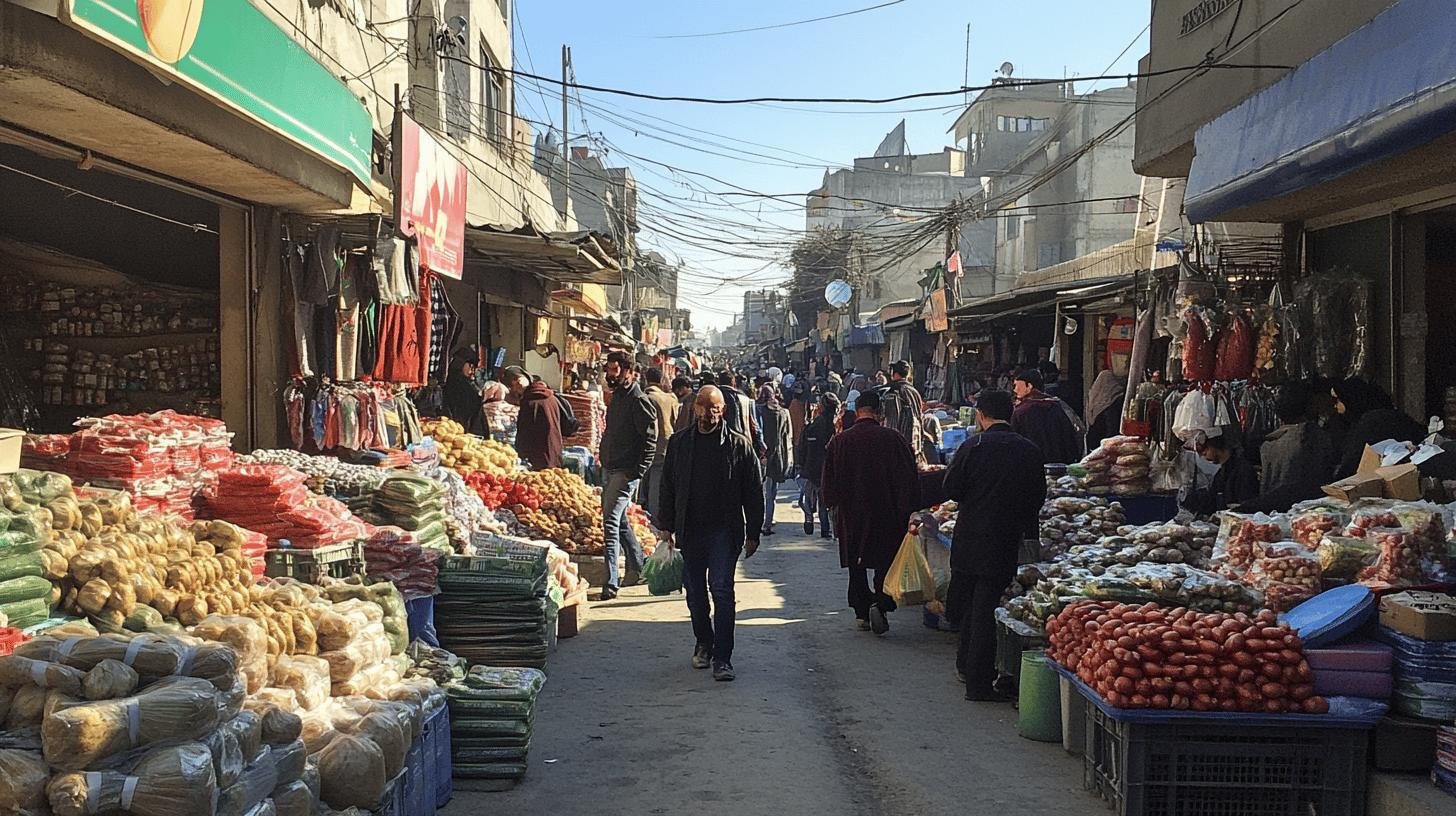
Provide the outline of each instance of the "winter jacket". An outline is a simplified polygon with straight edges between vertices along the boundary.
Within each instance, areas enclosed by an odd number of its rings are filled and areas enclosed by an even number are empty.
[[[527,388],[521,399],[515,446],[519,456],[530,463],[532,470],[543,470],[560,466],[563,444],[560,423],[561,412],[554,392],[543,382],[536,382]]]
[[[806,426],[795,448],[795,461],[799,464],[800,472],[804,478],[817,485],[822,482],[826,448],[836,432],[834,416],[828,413],[823,413]]]
[[[1320,497],[1322,486],[1332,481],[1335,467],[1335,450],[1330,435],[1314,421],[1288,425],[1283,425],[1269,433],[1261,447],[1262,477],[1262,489],[1265,494],[1277,492],[1291,496],[1295,501]]]
[[[1062,401],[1040,392],[1033,392],[1016,406],[1010,423],[1012,430],[1029,440],[1040,449],[1045,462],[1066,464],[1077,463],[1084,456],[1081,436],[1064,410]]]
[[[715,458],[726,471],[725,482],[728,486],[717,498],[729,505],[723,508],[728,519],[730,540],[736,543],[744,542],[746,530],[759,531],[763,525],[765,510],[760,462],[748,439],[730,429],[724,422],[714,434],[702,434],[693,426],[672,436],[668,449],[654,525],[677,536],[679,545],[690,553],[697,542],[715,531],[685,530],[695,457],[706,456]]]
[[[667,442],[675,431],[680,405],[676,396],[653,384],[643,392],[653,402],[657,412],[657,438],[659,442],[656,448],[652,464],[657,465],[664,461],[667,453]]]
[[[789,414],[785,409],[777,405],[764,404],[757,407],[758,426],[762,429],[767,453],[765,465],[765,477],[777,483],[786,482],[793,465],[792,435]]]
[[[1005,422],[992,425],[960,446],[945,474],[944,495],[959,503],[960,512],[954,535],[952,554],[952,569],[970,575],[1001,575],[1015,570],[1021,539],[1037,537],[1040,510],[1046,495],[1044,460],[1040,449]]]
[[[881,570],[888,569],[907,530],[910,515],[918,509],[919,490],[914,454],[900,433],[884,427],[874,419],[862,418],[831,440],[827,448],[821,487],[823,502],[835,512],[834,530],[839,541],[841,566]]]
[[[626,472],[634,478],[640,478],[645,475],[653,461],[658,441],[657,410],[651,399],[646,396],[636,382],[628,386],[614,390],[606,415],[606,429],[600,444],[600,459],[604,470]]]
[[[922,418],[924,407],[923,399],[916,389],[905,379],[891,382],[882,398],[885,426],[899,431],[919,458],[923,460],[924,456],[925,441],[923,437]]]

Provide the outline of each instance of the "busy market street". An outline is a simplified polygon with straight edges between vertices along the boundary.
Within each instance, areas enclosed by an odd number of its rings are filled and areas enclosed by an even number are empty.
[[[594,607],[582,638],[554,658],[551,681],[542,695],[532,750],[532,768],[522,784],[506,794],[458,792],[442,816],[487,812],[530,813],[549,806],[573,813],[621,814],[694,812],[712,816],[745,813],[994,813],[1016,806],[1049,816],[1082,816],[1098,808],[1082,791],[1078,767],[1059,746],[1016,738],[1016,713],[1010,706],[968,703],[953,673],[954,635],[923,627],[919,609],[896,612],[884,638],[856,629],[844,599],[834,547],[802,532],[794,490],[779,493],[781,523],[756,556],[740,565],[736,683],[717,683],[688,664],[692,643],[682,596],[653,597],[643,587],[625,591],[616,602]]]

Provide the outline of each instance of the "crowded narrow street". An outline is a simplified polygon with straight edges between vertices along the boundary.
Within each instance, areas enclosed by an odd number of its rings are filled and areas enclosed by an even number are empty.
[[[616,601],[595,606],[581,638],[564,642],[552,656],[534,727],[529,773],[507,793],[472,793],[460,781],[445,816],[490,813],[702,814],[832,813],[837,814],[944,813],[993,814],[1012,807],[1047,816],[1086,814],[1100,806],[1080,788],[1079,764],[1056,745],[1020,739],[1012,705],[966,702],[954,675],[954,635],[925,628],[919,606],[891,614],[891,631],[882,638],[857,629],[845,601],[846,578],[831,541],[804,535],[794,487],[779,490],[777,531],[751,560],[739,564],[736,682],[718,683],[689,665],[693,639],[682,595],[652,597],[644,586],[625,589]]]

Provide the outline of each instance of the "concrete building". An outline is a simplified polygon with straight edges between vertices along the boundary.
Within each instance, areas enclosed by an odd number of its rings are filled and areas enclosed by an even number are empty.
[[[753,345],[783,338],[787,326],[786,307],[786,300],[778,290],[766,290],[745,291],[744,298],[742,345]]]

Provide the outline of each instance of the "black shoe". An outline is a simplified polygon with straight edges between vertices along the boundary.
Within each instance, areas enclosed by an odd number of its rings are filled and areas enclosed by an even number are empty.
[[[969,686],[965,696],[965,700],[976,702],[987,702],[1002,703],[1009,702],[1012,698],[1008,695],[1001,692],[993,688],[988,688],[972,690]]]
[[[600,598],[601,601],[610,601],[616,599],[618,595],[618,590],[611,587],[603,587]]]
[[[761,530],[762,535],[769,536],[773,535],[776,533],[772,528],[766,527]]]
[[[715,681],[726,682],[734,680],[736,675],[730,662],[723,661],[714,663],[713,666],[712,676]]]
[[[885,635],[889,630],[889,623],[885,613],[878,605],[873,605],[869,611],[869,620],[871,630],[877,635]]]
[[[826,540],[832,539],[833,535],[831,531],[825,530],[821,530],[820,537]]]
[[[812,535],[814,530],[814,525],[812,521],[805,521],[803,525],[805,535]]]
[[[711,647],[705,646],[700,644],[695,647],[692,659],[692,665],[694,669],[706,669],[710,667],[711,663]]]
[[[640,572],[628,570],[625,575],[620,585],[622,587],[630,587],[642,584],[643,580]]]

